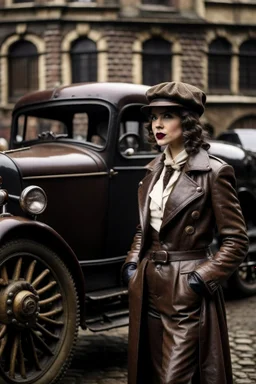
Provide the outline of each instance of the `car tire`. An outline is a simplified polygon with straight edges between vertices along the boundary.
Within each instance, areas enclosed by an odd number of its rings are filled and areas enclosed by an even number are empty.
[[[243,262],[230,278],[229,277],[228,283],[228,287],[233,294],[243,296],[250,296],[256,294],[256,245],[255,230],[248,230],[248,234],[250,241],[249,250],[246,258]]]
[[[58,255],[49,248],[31,240],[20,239],[5,244],[0,250],[0,362],[0,383],[49,384],[57,383],[67,370],[70,364],[76,343],[79,323],[79,304],[75,285],[73,279],[65,265]]]

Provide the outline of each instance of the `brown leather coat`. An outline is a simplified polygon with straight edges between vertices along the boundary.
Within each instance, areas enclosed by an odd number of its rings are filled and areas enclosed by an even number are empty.
[[[232,377],[224,303],[220,284],[226,280],[239,265],[246,255],[248,243],[245,225],[239,202],[236,195],[233,169],[223,161],[208,154],[205,150],[201,149],[199,153],[189,158],[179,179],[167,201],[159,234],[162,249],[170,251],[185,251],[201,249],[209,246],[212,241],[214,230],[216,226],[222,243],[217,253],[203,260],[174,262],[173,276],[169,274],[170,266],[163,266],[159,279],[163,281],[160,290],[157,294],[159,302],[162,306],[162,313],[166,313],[165,321],[171,332],[186,343],[187,331],[193,327],[193,317],[191,301],[196,295],[188,285],[187,280],[183,278],[191,271],[196,270],[202,278],[209,293],[200,301],[200,319],[198,327],[199,331],[193,333],[189,341],[198,345],[199,353],[200,384],[232,384]],[[146,353],[144,349],[143,330],[143,324],[145,289],[144,279],[146,266],[149,262],[145,257],[147,251],[150,246],[149,231],[149,194],[160,175],[163,165],[160,155],[147,166],[148,172],[145,178],[141,182],[139,188],[139,203],[140,223],[130,251],[125,262],[138,262],[138,267],[129,284],[130,310],[129,351],[129,367],[128,378],[129,384],[144,384],[144,381],[138,378]],[[170,306],[176,311],[185,311],[187,320],[185,328],[179,327],[178,323],[172,322],[172,315],[168,315]],[[184,367],[184,359],[180,358],[180,369],[188,370],[189,360]],[[191,382],[178,380],[170,381],[178,384],[187,384]],[[179,362],[179,354],[175,358]],[[170,284],[171,279],[176,282]],[[147,380],[145,384],[151,382]]]

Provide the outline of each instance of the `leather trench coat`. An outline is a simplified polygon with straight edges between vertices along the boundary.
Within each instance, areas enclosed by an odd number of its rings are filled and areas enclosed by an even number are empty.
[[[232,373],[224,302],[220,285],[232,274],[246,256],[248,241],[245,225],[235,188],[236,184],[233,168],[201,148],[199,153],[189,157],[179,178],[167,201],[159,234],[160,243],[163,250],[185,252],[206,248],[211,244],[216,226],[222,243],[215,255],[208,254],[204,260],[172,262],[172,274],[170,275],[170,266],[161,266],[158,286],[156,294],[166,325],[179,341],[182,349],[182,343],[192,343],[190,347],[196,346],[198,353],[197,363],[199,367],[200,377],[195,384],[232,384]],[[139,265],[129,284],[129,299],[130,311],[128,361],[128,384],[150,384],[150,378],[146,378],[147,356],[147,344],[145,338],[146,301],[145,270],[150,263],[145,256],[150,246],[149,229],[150,217],[149,207],[150,199],[149,194],[160,175],[163,167],[160,155],[145,167],[148,171],[144,179],[140,182],[138,194],[140,221],[131,249],[125,262],[135,262]],[[191,271],[197,271],[204,282],[207,294],[200,297],[189,287],[186,277]],[[187,372],[187,377],[195,368],[195,362],[185,358],[180,352],[169,357],[176,360],[176,367]],[[193,300],[200,299],[200,319],[197,328],[193,322]],[[182,374],[163,383],[190,384],[194,381],[183,379]],[[181,313],[183,320],[173,321]],[[175,316],[170,315],[170,307],[174,308]]]

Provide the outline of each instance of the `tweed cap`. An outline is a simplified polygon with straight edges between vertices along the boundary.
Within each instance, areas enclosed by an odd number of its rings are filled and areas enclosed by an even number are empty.
[[[165,106],[182,107],[195,112],[200,116],[203,114],[205,108],[204,107],[206,100],[206,96],[204,92],[198,88],[192,85],[186,83],[180,82],[166,82],[155,85],[148,89],[146,95],[149,105],[145,105],[140,109],[147,115],[149,115],[152,107]]]

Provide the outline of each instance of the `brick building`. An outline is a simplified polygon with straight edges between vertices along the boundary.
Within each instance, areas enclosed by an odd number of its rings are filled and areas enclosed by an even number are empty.
[[[208,95],[207,110],[203,119],[216,133],[234,127],[256,127],[256,0],[173,0],[33,0],[0,0],[0,136],[8,136],[11,112],[15,101],[24,93],[38,89],[51,88],[57,85],[85,81],[120,81],[147,84],[151,85],[163,81],[179,80],[196,85],[204,89]]]

